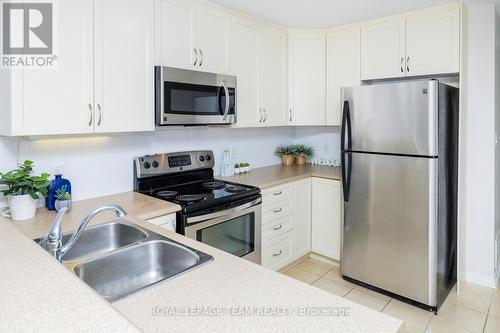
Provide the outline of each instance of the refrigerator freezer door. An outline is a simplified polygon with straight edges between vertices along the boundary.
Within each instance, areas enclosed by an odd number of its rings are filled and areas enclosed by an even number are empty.
[[[356,151],[425,156],[438,156],[437,134],[438,124],[438,80],[422,81],[372,85],[348,88],[343,89],[344,100],[349,103],[352,132],[345,145],[342,149]],[[352,148],[348,149],[347,143],[352,143]]]
[[[352,177],[348,190],[349,200],[344,202],[344,222],[343,249],[341,263],[342,275],[431,306],[436,306],[436,260],[437,183],[438,159],[387,155],[356,153],[344,153],[351,156],[351,164],[346,166],[351,169]]]

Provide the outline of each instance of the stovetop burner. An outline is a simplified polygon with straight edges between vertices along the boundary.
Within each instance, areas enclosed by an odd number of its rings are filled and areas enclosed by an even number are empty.
[[[175,201],[176,200],[183,203],[191,203],[201,201],[206,199],[206,196],[202,194],[188,194],[186,195],[179,195],[175,197]]]
[[[203,187],[207,189],[213,190],[222,189],[226,187],[226,185],[224,182],[218,181],[209,181],[211,182],[206,182],[202,184],[202,188]]]
[[[160,191],[155,193],[155,197],[156,196],[163,199],[171,199],[179,195],[180,194],[176,191],[163,190],[165,191]]]
[[[231,193],[236,193],[238,192],[245,191],[247,188],[244,187],[239,185],[229,185],[224,189],[227,191]]]

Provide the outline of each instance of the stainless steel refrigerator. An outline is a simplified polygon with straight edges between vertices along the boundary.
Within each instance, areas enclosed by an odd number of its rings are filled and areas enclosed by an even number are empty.
[[[344,104],[341,137],[341,153],[344,205],[343,241],[341,261],[342,276],[347,280],[378,291],[420,307],[436,312],[456,282],[457,224],[458,117],[458,89],[433,79],[407,82],[370,85],[343,89]]]

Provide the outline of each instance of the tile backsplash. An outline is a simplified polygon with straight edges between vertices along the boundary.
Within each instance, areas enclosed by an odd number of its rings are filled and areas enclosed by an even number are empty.
[[[279,144],[304,143],[313,146],[317,157],[334,158],[338,155],[338,129],[329,127],[309,128],[261,128],[245,129],[211,128],[202,127],[200,128],[170,128],[166,130],[147,133],[131,133],[105,136],[59,137],[35,139],[21,139],[0,137],[0,173],[14,168],[18,160],[30,159],[35,162],[35,173],[48,172],[52,174],[54,167],[62,167],[66,178],[70,179],[73,185],[73,195],[76,200],[129,191],[133,189],[133,169],[132,162],[134,157],[157,153],[189,150],[212,149],[216,157],[215,173],[220,175],[220,163],[225,149],[230,149],[236,162],[249,162],[254,168],[281,163],[279,158],[273,154],[275,149]],[[5,204],[0,197],[0,207]]]

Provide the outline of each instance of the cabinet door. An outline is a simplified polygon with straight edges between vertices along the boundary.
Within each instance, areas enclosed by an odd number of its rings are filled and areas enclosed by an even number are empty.
[[[95,34],[96,56],[95,94],[96,102],[96,132],[112,132],[145,131],[154,130],[154,112],[153,105],[154,93],[153,89],[154,79],[154,0],[97,0],[95,13],[96,17]]]
[[[407,75],[427,75],[432,74],[455,73],[459,71],[459,9],[457,8],[449,10],[409,17],[406,21],[406,45],[407,67]]]
[[[41,135],[90,133],[94,131],[92,122],[93,104],[93,14],[92,1],[84,0],[66,0],[58,2],[56,19],[55,44],[54,53],[57,57],[55,68],[39,69],[26,68],[12,71],[12,112],[12,135]]]
[[[260,27],[244,21],[235,21],[232,26],[231,61],[231,67],[232,71],[237,77],[237,127],[248,127],[257,126],[261,124],[262,117],[259,111],[259,105],[260,45]]]
[[[360,29],[353,29],[344,31],[334,32],[327,35],[327,125],[340,126],[341,124],[342,109],[341,90],[343,87],[360,86],[360,59],[361,55],[360,40]]]
[[[295,195],[294,200],[294,240],[293,244],[294,248],[294,259],[296,259],[307,254],[311,251],[311,216],[312,212],[311,207],[311,177],[294,183],[294,191]]]
[[[336,260],[340,260],[341,238],[341,218],[342,214],[341,207],[342,202],[341,193],[341,183],[337,181],[317,178],[313,178],[312,185],[312,251]]]
[[[156,65],[176,67],[192,69],[198,62],[196,47],[196,7],[186,1],[168,0],[157,0],[156,23],[156,32],[157,54]]]
[[[285,32],[268,28],[263,28],[262,33],[262,48],[261,53],[262,57],[261,68],[261,78],[260,89],[261,105],[264,113],[263,124],[269,126],[280,126],[287,125],[289,121],[286,107],[287,77],[287,37]]]
[[[197,24],[198,28],[198,37],[197,42],[200,53],[201,60],[199,62],[199,68],[204,71],[208,71],[220,73],[224,73],[228,72],[229,63],[228,59],[229,49],[229,32],[230,20],[229,16],[224,13],[211,9],[203,7],[199,7]]]
[[[362,80],[389,78],[405,76],[405,22],[403,18],[397,20],[367,25],[362,27],[361,32],[361,74]]]
[[[309,34],[293,34],[289,35],[289,87],[291,115],[293,125],[323,125],[327,122],[325,116],[326,64],[325,35],[321,33],[313,33]]]

